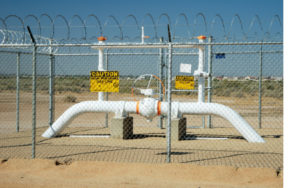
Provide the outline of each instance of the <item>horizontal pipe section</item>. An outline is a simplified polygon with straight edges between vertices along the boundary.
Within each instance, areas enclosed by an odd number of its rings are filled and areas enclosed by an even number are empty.
[[[136,111],[136,102],[113,101],[86,101],[74,105],[67,110],[53,123],[51,127],[48,128],[46,132],[44,132],[42,136],[46,138],[50,138],[53,137],[60,132],[78,116],[81,114],[91,112],[113,112],[117,114],[121,114],[121,116],[123,112],[131,113],[135,113]]]
[[[215,103],[206,103],[184,102],[180,102],[178,107],[178,110],[180,114],[201,115],[217,115],[222,117],[228,120],[239,132],[248,142],[254,142],[263,143],[265,142],[263,138],[259,135],[256,132],[239,114],[230,108],[224,105]],[[167,105],[166,103],[162,103],[162,114],[167,114]],[[172,111],[176,111],[177,109],[172,109]]]
[[[112,112],[121,117],[126,115],[130,113],[139,113],[140,110],[141,115],[146,114],[150,117],[158,114],[167,115],[168,109],[168,102],[163,102],[153,101],[155,105],[148,105],[149,101],[142,101],[137,102],[125,101],[87,101],[76,104],[71,107],[66,111],[55,121],[53,125],[44,132],[42,136],[48,138],[54,137],[57,134],[62,131],[64,127],[71,123],[73,119],[83,113],[92,112]],[[172,102],[172,117],[177,117],[185,114],[198,115],[217,115],[222,117],[228,120],[239,132],[248,142],[257,143],[265,143],[264,139],[259,135],[256,132],[239,114],[230,108],[224,105],[220,104],[213,103],[191,102]],[[153,109],[145,110],[142,104],[148,107]],[[152,113],[151,115],[147,114],[148,111]]]

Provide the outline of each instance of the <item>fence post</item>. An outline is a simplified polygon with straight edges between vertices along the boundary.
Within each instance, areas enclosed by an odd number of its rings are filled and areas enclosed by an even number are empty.
[[[208,41],[209,45],[208,46],[208,74],[209,72],[208,81],[208,103],[211,103],[212,93],[212,56],[213,58],[212,53],[212,46],[211,44],[212,40],[212,36],[209,36]],[[208,128],[212,128],[211,117],[211,115],[208,115]]]
[[[52,43],[52,39],[50,42],[50,47],[49,70],[49,126],[51,126],[53,124],[54,116],[55,107],[53,106],[55,105],[54,100],[54,76],[55,66],[54,61],[55,61],[53,52]]]
[[[168,55],[167,51],[166,49],[164,57],[162,58],[164,58],[164,62],[166,62],[164,68],[165,68],[164,73],[164,82],[163,80],[166,90],[165,88],[164,96],[164,100],[167,101],[167,96],[168,90],[167,85],[168,87],[168,69],[169,71],[168,66],[169,66],[167,62],[168,62],[169,57],[169,53]],[[165,116],[164,120],[165,128],[167,128],[167,119]]]
[[[20,54],[18,51],[17,56],[17,71],[16,86],[16,132],[19,132],[19,99],[20,93],[19,95],[20,85]]]
[[[262,128],[261,123],[261,115],[262,105],[261,107],[262,103],[261,101],[262,99],[262,74],[263,64],[262,59],[263,61],[262,54],[263,56],[262,51],[262,43],[260,46],[260,50],[259,54],[260,58],[259,69],[259,104],[258,119],[258,126],[260,130]]]
[[[108,50],[110,49],[107,49],[105,53],[105,69],[107,72],[108,68]],[[105,115],[105,126],[107,129],[108,125],[108,112],[106,112]],[[107,92],[105,92],[105,100],[108,101],[109,95],[109,93]]]
[[[35,154],[36,140],[36,52],[37,48],[35,42],[33,45],[33,53],[32,70],[32,158],[35,158]]]
[[[164,52],[163,48],[160,48],[159,51],[159,63],[158,67],[159,71],[159,76],[162,81],[163,79],[163,72],[164,62],[164,58],[163,56]],[[162,86],[159,82],[158,84],[159,88],[159,100],[162,101],[163,101],[163,97],[164,93],[163,92]],[[161,114],[158,119],[158,126],[161,130],[163,127],[163,117]],[[161,44],[163,41],[163,37],[161,37],[160,40]]]
[[[172,81],[172,45],[173,44],[169,43],[168,52],[169,56],[168,63],[168,90],[167,95],[168,107],[167,124],[167,160],[166,158],[167,163],[170,163],[171,161],[171,108],[171,101]]]
[[[32,63],[32,158],[35,158],[36,134],[36,52],[37,50],[35,38],[33,36],[31,30],[29,26],[27,26],[27,29],[31,38],[33,45],[33,50],[32,54],[33,58]]]

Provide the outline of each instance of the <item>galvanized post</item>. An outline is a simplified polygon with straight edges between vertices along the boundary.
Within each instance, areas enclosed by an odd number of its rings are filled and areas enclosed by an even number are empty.
[[[164,68],[165,67],[164,75],[165,73],[164,81],[164,85],[167,86],[168,84],[167,85],[168,79],[168,64],[166,63],[165,64]],[[169,55],[170,54],[166,53],[163,58],[164,58],[164,62],[166,62],[168,61],[169,57]],[[167,98],[168,88],[165,89],[164,97],[164,101],[167,101]],[[166,127],[167,125],[167,118],[164,118],[164,123]]]
[[[49,64],[49,125],[50,127],[53,123],[54,119],[54,111],[55,109],[54,104],[55,106],[54,99],[54,72],[55,70],[54,57],[52,45],[52,41],[50,41],[50,45]]]
[[[105,55],[105,70],[108,70],[108,50],[107,48]],[[108,125],[108,112],[106,112],[105,115],[105,126],[107,129]],[[109,93],[107,91],[105,94],[105,100],[108,101],[108,97]]]
[[[164,62],[164,58],[163,56],[164,52],[163,48],[160,48],[159,51],[159,66],[158,64],[159,76],[162,81],[163,79],[163,72]],[[163,101],[163,90],[162,86],[158,81],[159,89],[159,100],[162,101]],[[158,118],[158,126],[161,130],[163,127],[163,117],[161,114]],[[161,37],[160,40],[161,44],[163,41],[163,37]]]
[[[209,45],[208,43],[208,74],[209,72],[208,81],[208,89],[207,87],[208,93],[208,101],[206,102],[211,103],[212,95],[212,56],[213,58],[212,53],[212,46],[211,44],[212,40],[212,36],[209,36],[208,41]],[[208,128],[212,128],[211,115],[208,115],[208,122],[207,124]]]
[[[259,51],[260,60],[259,67],[260,65],[259,70],[259,101],[258,99],[259,103],[258,116],[258,126],[261,130],[262,126],[261,125],[261,121],[262,105],[262,75],[263,63],[262,59],[263,61],[262,52],[262,43],[260,46],[260,53]]]
[[[35,43],[34,42],[33,49],[33,53],[32,70],[32,158],[35,158],[35,154],[36,140],[36,52],[37,48]]]
[[[20,93],[19,95],[20,85],[20,53],[17,53],[17,70],[16,85],[16,131],[19,132],[19,99]]]
[[[172,81],[172,45],[173,44],[169,43],[168,52],[169,57],[168,62],[168,86],[167,99],[168,103],[167,128],[167,160],[166,158],[167,163],[170,163],[171,161],[171,108],[172,110],[171,103],[171,99]]]
[[[29,26],[27,26],[27,29],[31,38],[33,45],[33,50],[32,54],[33,58],[32,63],[32,158],[35,158],[36,134],[36,50],[37,52],[36,42],[33,36]]]

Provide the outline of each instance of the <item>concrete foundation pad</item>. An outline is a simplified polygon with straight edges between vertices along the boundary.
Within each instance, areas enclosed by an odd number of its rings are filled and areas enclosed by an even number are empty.
[[[111,138],[122,139],[131,139],[133,136],[133,117],[121,117],[119,118],[113,118],[111,122],[110,130]]]
[[[174,141],[184,140],[186,135],[186,118],[175,118],[177,119],[172,119],[171,122],[171,140]]]

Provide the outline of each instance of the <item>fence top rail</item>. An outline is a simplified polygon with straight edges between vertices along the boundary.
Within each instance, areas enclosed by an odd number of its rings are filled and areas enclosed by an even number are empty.
[[[96,49],[101,48],[167,48],[169,47],[169,43],[110,43],[96,44],[84,43],[80,44],[70,43],[66,43],[64,44],[37,44],[34,46],[39,47],[91,47]],[[173,48],[198,48],[207,45],[281,45],[284,43],[281,41],[279,42],[214,42],[208,43],[210,42],[198,43],[171,43]],[[31,47],[34,45],[32,44],[0,44],[0,47],[7,48],[26,48]]]
[[[99,44],[91,46],[91,48],[95,49],[112,48],[150,48],[167,48],[169,47],[169,43],[106,43],[102,44]],[[204,45],[203,44],[195,43],[171,43],[173,48],[203,48]]]

